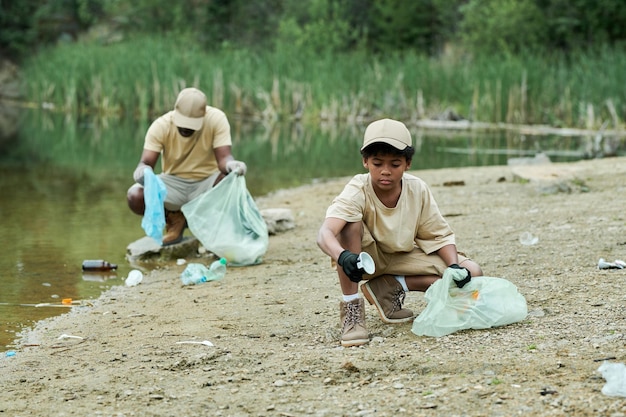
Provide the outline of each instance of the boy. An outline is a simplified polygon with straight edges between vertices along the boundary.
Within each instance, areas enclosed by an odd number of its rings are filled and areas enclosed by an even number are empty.
[[[480,266],[457,252],[454,233],[441,214],[428,186],[420,179],[404,172],[410,169],[414,151],[410,133],[402,122],[384,118],[367,126],[361,151],[363,165],[370,173],[355,175],[329,207],[317,238],[318,246],[338,264],[337,270],[343,298],[340,304],[340,318],[342,325],[341,344],[346,347],[362,345],[370,340],[365,324],[364,302],[358,293],[359,281],[366,280],[361,286],[365,298],[376,307],[384,323],[400,323],[414,320],[413,311],[402,307],[406,291],[426,291],[429,286],[442,276],[446,268],[454,268],[456,284],[461,287],[473,277],[483,275]],[[362,251],[367,252],[374,259],[375,271],[371,276],[357,266],[358,254]]]

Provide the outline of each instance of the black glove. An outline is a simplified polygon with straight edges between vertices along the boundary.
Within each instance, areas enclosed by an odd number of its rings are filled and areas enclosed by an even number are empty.
[[[340,255],[338,259],[338,263],[349,278],[352,281],[357,283],[360,282],[365,271],[357,266],[358,255],[351,252],[345,249]]]
[[[458,270],[463,270],[466,274],[465,278],[462,278],[462,274],[456,273],[454,274],[453,279],[458,288],[461,288],[471,281],[471,276],[470,271],[466,268],[462,267],[457,264],[453,264],[448,267],[450,268]]]

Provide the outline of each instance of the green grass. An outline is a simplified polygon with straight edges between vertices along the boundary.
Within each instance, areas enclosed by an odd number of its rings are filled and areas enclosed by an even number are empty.
[[[110,45],[94,43],[63,44],[33,56],[23,67],[24,90],[27,100],[37,106],[46,103],[63,112],[124,116],[147,120],[171,108],[178,91],[184,86],[197,86],[206,92],[210,103],[225,110],[230,117],[269,121],[301,118],[306,122],[335,121],[339,123],[373,119],[386,116],[407,120],[431,117],[449,108],[471,120],[492,123],[547,124],[554,126],[599,129],[602,125],[621,129],[626,109],[626,51],[611,50],[545,58],[536,56],[475,58],[456,56],[435,59],[410,53],[372,56],[359,52],[348,54],[315,56],[305,53],[223,49],[216,52],[204,51],[192,43],[155,37],[130,39]]]

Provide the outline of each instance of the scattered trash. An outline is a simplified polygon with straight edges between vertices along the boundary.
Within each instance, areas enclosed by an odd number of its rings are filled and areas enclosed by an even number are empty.
[[[211,263],[210,267],[207,268],[205,265],[197,263],[190,263],[181,274],[181,280],[183,285],[199,284],[210,281],[220,280],[225,276],[227,261],[225,258],[221,258]]]
[[[6,357],[14,357],[16,354],[16,352],[14,351],[7,351],[6,353]]]
[[[534,245],[538,243],[539,239],[538,237],[534,236],[529,232],[524,232],[520,234],[519,241],[522,245],[526,246],[530,246]]]
[[[606,382],[601,391],[604,394],[610,396],[619,396],[626,397],[626,366],[622,363],[611,363],[606,361],[597,369],[602,375]]]
[[[58,337],[58,340],[67,339],[83,339],[83,337],[70,335],[66,334],[63,334]]]
[[[117,265],[104,260],[84,260],[82,264],[82,271],[109,271],[117,269]]]
[[[180,266],[181,265],[182,265],[186,264],[186,260],[182,258],[181,258],[177,259],[177,260],[176,264]]]
[[[372,257],[366,252],[361,252],[358,257],[357,260],[357,267],[364,270],[367,274],[373,274],[375,271],[375,265]]]
[[[70,298],[66,298],[62,299],[62,304],[65,305],[71,305],[73,302],[74,301]]]
[[[199,344],[212,347],[215,345],[211,342],[206,340],[202,341],[180,341],[175,343],[178,344]]]
[[[626,266],[626,262],[625,262],[621,260],[616,260],[613,262],[608,262],[604,260],[606,259],[600,258],[597,265],[598,269],[624,269]]]
[[[128,276],[125,281],[126,286],[130,287],[135,286],[142,282],[143,276],[143,274],[138,270],[133,270],[129,272]]]

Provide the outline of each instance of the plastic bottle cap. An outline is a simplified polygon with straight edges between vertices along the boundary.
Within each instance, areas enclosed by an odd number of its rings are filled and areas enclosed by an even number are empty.
[[[220,258],[220,263],[224,265],[228,264],[227,263],[227,262],[226,258]]]
[[[375,272],[375,264],[372,258],[369,254],[365,252],[361,252],[359,255],[357,262],[357,267],[358,267],[364,270],[367,274],[371,274]]]

